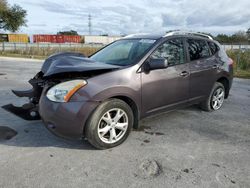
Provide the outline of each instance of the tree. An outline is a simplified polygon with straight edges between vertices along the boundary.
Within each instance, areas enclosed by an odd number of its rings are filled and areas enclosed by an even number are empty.
[[[26,10],[22,9],[20,6],[15,4],[12,6],[9,5],[6,0],[0,0],[0,29],[6,30],[14,32],[18,31],[18,29],[22,26],[26,26],[26,20],[25,18],[27,14]]]
[[[0,11],[1,11],[7,8],[7,4],[6,0],[0,0]]]
[[[78,35],[77,31],[71,30],[69,31],[60,31],[56,34],[61,35]]]
[[[246,32],[248,40],[249,42],[250,40],[250,27]]]
[[[221,43],[227,44],[226,43],[230,44],[235,43],[235,44],[238,43],[242,43],[242,44],[247,42],[247,36],[246,32],[242,31],[239,31],[231,35],[221,34],[219,34],[214,38]]]
[[[243,31],[239,31],[237,32],[231,36],[231,39],[233,43],[242,43],[247,42],[247,37],[245,32]]]
[[[219,34],[214,38],[221,43],[231,43],[232,42],[229,36],[225,34]]]

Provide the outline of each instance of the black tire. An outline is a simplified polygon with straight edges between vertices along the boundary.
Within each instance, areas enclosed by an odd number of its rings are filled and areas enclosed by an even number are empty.
[[[85,135],[88,141],[95,147],[99,149],[106,149],[114,147],[119,145],[124,142],[127,138],[133,126],[134,118],[133,113],[129,105],[123,101],[122,100],[113,98],[114,99],[109,99],[100,104],[90,117],[87,122],[85,130]],[[128,121],[128,125],[126,130],[124,134],[121,138],[121,139],[114,143],[106,143],[102,141],[98,134],[98,129],[99,123],[104,114],[110,110],[115,108],[118,108],[122,110],[126,113]]]
[[[216,82],[213,87],[208,97],[207,98],[207,99],[200,103],[200,107],[202,110],[210,112],[213,111],[220,109],[223,106],[221,105],[218,109],[214,109],[212,106],[212,98],[215,92],[219,88],[223,89],[225,95],[225,89],[223,84],[219,82]]]

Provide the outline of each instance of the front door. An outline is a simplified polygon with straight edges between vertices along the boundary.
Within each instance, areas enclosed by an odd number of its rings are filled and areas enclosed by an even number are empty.
[[[152,70],[149,72],[142,72],[142,107],[143,115],[148,115],[157,111],[166,110],[170,109],[182,104],[188,100],[189,94],[189,67],[185,59],[184,44],[182,38],[176,38],[174,39],[170,39],[165,42],[158,47],[151,55],[148,59],[155,58],[165,58],[168,63],[168,67],[164,69]]]

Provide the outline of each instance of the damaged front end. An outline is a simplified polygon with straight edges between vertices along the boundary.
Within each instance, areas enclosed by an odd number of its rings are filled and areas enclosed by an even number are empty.
[[[83,56],[82,54],[78,53],[64,52],[66,53],[61,53],[55,54],[46,59],[40,71],[32,79],[28,80],[32,87],[32,89],[27,90],[23,91],[11,90],[15,95],[19,97],[27,97],[30,101],[20,107],[14,106],[13,104],[9,104],[2,106],[2,108],[26,120],[37,120],[41,119],[39,112],[39,101],[44,88],[49,88],[61,82],[70,80],[75,79],[85,79],[111,71],[119,68],[119,66],[113,65],[109,65],[104,63],[96,62],[90,59]]]
[[[25,104],[20,107],[14,106],[13,104],[9,104],[2,106],[2,108],[26,120],[39,120],[40,118],[40,116],[38,112],[38,105],[42,90],[43,90],[44,81],[42,78],[43,73],[41,72],[39,72],[35,77],[29,80],[29,82],[32,86],[32,89],[27,90],[23,91],[13,90],[12,91],[16,96],[21,97],[25,97],[29,98],[29,102]]]

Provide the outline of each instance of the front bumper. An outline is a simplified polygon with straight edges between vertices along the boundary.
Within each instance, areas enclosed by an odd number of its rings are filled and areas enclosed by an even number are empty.
[[[91,101],[71,102],[63,103],[53,102],[49,100],[46,96],[42,95],[39,102],[39,113],[43,120],[45,124],[45,125],[50,131],[59,136],[66,138],[80,139],[83,137],[85,124],[89,116],[94,110],[98,105],[99,103],[95,101]]]

